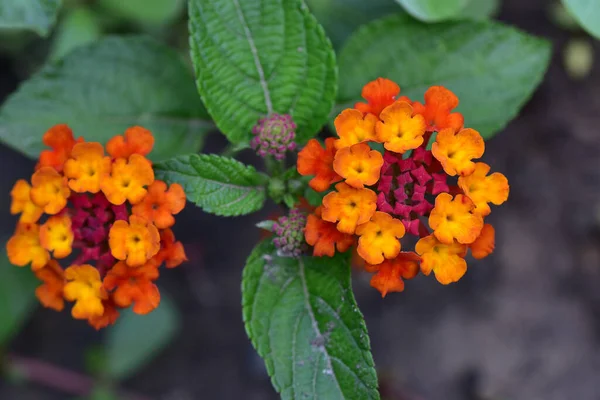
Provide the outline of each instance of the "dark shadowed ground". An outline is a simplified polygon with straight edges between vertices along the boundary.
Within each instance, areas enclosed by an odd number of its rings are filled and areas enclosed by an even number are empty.
[[[353,277],[356,295],[369,327],[374,356],[382,378],[382,384],[393,400],[600,400],[600,66],[599,62],[589,77],[576,83],[568,78],[561,65],[560,51],[572,33],[562,31],[546,19],[546,0],[506,0],[499,19],[554,41],[554,61],[543,84],[519,117],[487,145],[485,159],[508,176],[511,186],[510,201],[491,215],[497,234],[497,251],[491,258],[472,264],[464,280],[445,288],[430,278],[420,277],[408,283],[404,294],[390,294],[384,301],[368,284],[368,276],[358,273]],[[182,333],[171,347],[124,385],[130,389],[160,400],[228,399],[276,399],[262,365],[246,338],[241,318],[240,279],[244,261],[260,234],[252,225],[270,212],[234,219],[224,219],[206,215],[190,206],[178,219],[175,231],[187,246],[191,263],[162,275],[160,289],[170,292],[184,315]],[[46,360],[73,369],[84,370],[83,350],[102,338],[82,323],[73,320],[67,315],[39,309],[11,346],[12,351]],[[2,147],[1,193],[7,193],[15,179],[26,176],[34,163]],[[0,383],[0,400],[56,400],[68,397],[39,387],[18,387]],[[1,60],[0,94],[13,90],[16,84],[8,60]],[[14,224],[7,212],[0,214],[2,234],[9,234]],[[8,211],[8,199],[3,199],[0,206]]]

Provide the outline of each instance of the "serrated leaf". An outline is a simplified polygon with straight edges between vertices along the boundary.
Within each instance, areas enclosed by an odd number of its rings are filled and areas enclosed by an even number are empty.
[[[196,71],[198,89],[207,108],[221,131],[234,143],[247,143],[251,137],[251,130],[259,118],[271,113],[291,114],[297,126],[296,134],[297,141],[304,142],[316,134],[326,122],[333,105],[337,88],[337,73],[334,51],[322,28],[310,13],[302,0],[190,0],[189,5],[191,54]]]
[[[600,2],[597,0],[561,0],[566,8],[578,21],[582,27],[589,33],[599,39],[600,39]]]
[[[3,250],[0,255],[0,346],[4,344],[15,335],[36,303],[35,293],[35,289],[40,283],[35,277],[29,268],[21,268],[13,266],[9,262],[5,251]]]
[[[436,22],[452,18],[458,16],[465,7],[469,0],[395,0],[401,4],[408,13],[417,19],[428,22]]]
[[[442,85],[456,93],[460,100],[458,110],[465,116],[465,125],[478,130],[487,140],[514,118],[542,80],[550,60],[551,49],[548,42],[499,23],[488,21],[471,21],[449,22],[431,25],[424,24],[402,15],[385,18],[367,25],[358,31],[348,42],[341,52],[339,59],[341,81],[339,102],[351,105],[360,100],[361,89],[364,84],[378,77],[386,77],[395,81],[401,86],[401,94],[422,102],[424,93],[431,85]]]
[[[106,339],[106,374],[115,379],[124,379],[129,377],[148,362],[167,346],[174,338],[181,326],[181,318],[177,309],[169,297],[161,292],[161,301],[159,307],[146,315],[136,315],[129,309],[122,311],[120,316],[115,325],[108,328]]]
[[[259,354],[264,360],[273,385],[283,399],[299,399],[358,400],[379,399],[377,388],[377,378],[371,353],[368,335],[364,321],[354,299],[350,282],[350,263],[348,254],[322,258],[304,257],[299,259],[277,257],[273,246],[267,241],[257,246],[249,258],[244,270],[242,287],[243,314],[247,332]]]
[[[11,95],[0,110],[0,137],[3,142],[31,157],[37,157],[43,146],[41,138],[45,131],[57,123],[68,123],[77,136],[83,135],[86,141],[97,141],[103,143],[132,125],[141,125],[151,130],[155,136],[155,146],[150,158],[157,160],[199,149],[206,132],[213,127],[193,86],[193,79],[183,61],[175,51],[149,38],[138,36],[126,37],[108,37],[89,45],[77,49],[62,60],[49,64],[22,85],[17,92]]]
[[[0,29],[22,29],[34,31],[41,36],[47,36],[56,20],[59,9],[61,5],[61,0],[2,0],[0,3]]]
[[[222,216],[235,216],[252,213],[261,209],[266,199],[266,190],[265,186],[268,180],[267,176],[258,172],[253,168],[233,159],[215,155],[202,154],[198,155],[193,154],[177,157],[155,164],[155,173],[158,179],[162,179],[168,183],[178,183],[182,185],[188,199],[207,212]]]
[[[141,23],[150,24],[163,24],[169,22],[182,12],[185,5],[185,0],[97,0],[98,5],[115,16],[124,18]]]

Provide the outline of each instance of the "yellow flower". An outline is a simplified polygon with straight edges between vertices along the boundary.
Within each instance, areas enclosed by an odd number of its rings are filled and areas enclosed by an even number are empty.
[[[45,213],[53,215],[59,213],[66,205],[70,192],[66,179],[54,169],[50,167],[42,167],[33,174],[32,179],[32,188],[30,192],[32,202],[42,208]]]
[[[75,265],[70,267],[65,270],[65,278],[67,282],[64,287],[63,291],[65,299],[76,302],[72,310],[72,316],[76,319],[86,319],[101,316],[104,312],[103,299],[107,299],[107,294],[103,288],[102,281],[99,273],[97,269],[90,265],[86,264],[82,265]]]
[[[328,194],[323,198],[322,219],[329,222],[338,222],[337,229],[341,232],[349,234],[353,234],[357,226],[370,220],[371,216],[375,213],[377,196],[373,191],[365,188],[361,189],[355,189],[345,183],[337,183],[335,191]]]
[[[31,187],[27,181],[20,179],[15,184],[12,189],[10,194],[12,199],[10,211],[13,215],[21,213],[19,220],[22,223],[33,223],[37,222],[43,213],[42,208],[36,205],[31,199],[30,193]]]
[[[415,247],[416,252],[421,256],[421,270],[423,274],[428,275],[433,271],[437,280],[443,284],[447,284],[458,281],[466,272],[467,266],[464,256],[466,255],[466,246],[455,241],[450,244],[445,244],[441,242],[433,235],[429,235],[419,240]]]
[[[42,268],[46,265],[50,258],[48,251],[41,246],[39,238],[39,225],[32,223],[19,223],[14,234],[9,240],[6,245],[8,258],[11,263],[17,266],[23,267],[31,263],[32,270],[37,270]]]
[[[110,177],[101,182],[101,189],[111,203],[117,205],[123,204],[127,200],[132,204],[137,204],[143,199],[147,192],[146,186],[150,185],[154,180],[154,173],[150,161],[138,154],[132,154],[128,160],[122,158],[116,159],[112,166],[112,171]]]
[[[39,235],[41,245],[46,249],[53,252],[53,256],[56,258],[64,258],[71,254],[74,237],[73,231],[71,229],[71,219],[66,215],[59,216],[52,216],[41,226]]]
[[[157,227],[144,218],[132,214],[129,219],[129,223],[122,220],[116,221],[111,228],[109,234],[109,244],[111,253],[116,259],[125,261],[131,267],[141,266],[158,253],[160,246],[160,237]]]
[[[451,176],[459,175],[464,176],[470,175],[475,169],[475,164],[472,159],[480,158],[483,154],[485,149],[485,145],[482,136],[476,131],[469,128],[460,130],[456,135],[453,128],[448,128],[439,132],[432,146],[432,152],[434,156],[442,165],[445,172]]]
[[[403,237],[405,233],[405,228],[402,222],[383,212],[377,211],[373,216],[370,221],[358,226],[355,233],[360,236],[357,250],[359,255],[369,264],[374,265],[382,263],[386,259],[390,259],[394,258],[400,253],[401,245],[399,239]]]
[[[70,157],[65,164],[64,169],[65,176],[69,178],[69,187],[74,191],[80,193],[88,192],[92,193],[96,193],[100,191],[100,183],[107,178],[110,172],[111,162],[110,157],[104,155],[104,151],[103,147],[100,143],[90,142],[74,144]]]
[[[459,194],[453,199],[451,195],[447,193],[442,193],[437,196],[434,207],[430,214],[429,223],[437,239],[446,244],[451,244],[456,239],[459,243],[468,244],[473,242],[479,235],[483,226],[483,219],[481,215],[473,213],[475,207],[472,201],[466,196]]]
[[[334,124],[338,135],[340,139],[336,140],[335,146],[338,150],[359,143],[367,141],[378,141],[375,132],[375,125],[378,120],[377,116],[370,114],[363,115],[363,113],[355,109],[345,109],[335,119]]]
[[[408,150],[415,149],[421,145],[424,140],[423,136],[426,129],[426,125],[422,115],[418,115],[412,116],[413,112],[412,106],[406,102],[402,101],[398,101],[384,109],[381,113],[380,117],[382,121],[378,121],[376,127],[377,137],[379,141],[384,143],[384,146],[387,150],[402,154]]]
[[[488,203],[492,203],[496,205],[500,205],[508,199],[509,191],[509,186],[507,178],[502,174],[497,172],[487,176],[491,167],[484,163],[480,162],[475,164],[475,170],[471,175],[459,177],[458,184],[463,191],[473,202],[476,206],[474,212],[486,216],[490,214],[491,209]]]
[[[339,150],[336,154],[333,164],[335,172],[345,179],[346,184],[359,189],[365,186],[374,185],[379,180],[381,168],[383,164],[383,157],[378,151],[370,149],[369,145],[365,143],[360,143]]]

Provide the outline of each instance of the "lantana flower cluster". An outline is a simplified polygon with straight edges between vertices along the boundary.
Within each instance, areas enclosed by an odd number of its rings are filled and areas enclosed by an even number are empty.
[[[428,276],[432,271],[439,283],[446,284],[458,281],[467,271],[466,257],[468,252],[476,259],[484,258],[494,250],[495,230],[485,219],[491,212],[490,204],[499,205],[508,199],[509,185],[505,176],[498,172],[490,173],[490,166],[477,160],[483,156],[485,148],[484,140],[476,130],[464,126],[463,115],[452,111],[460,104],[457,96],[445,87],[433,86],[426,91],[423,104],[400,95],[400,86],[387,79],[380,78],[363,86],[362,97],[367,101],[357,103],[354,108],[343,110],[334,121],[338,137],[325,139],[324,147],[314,138],[299,153],[297,167],[300,175],[313,176],[308,185],[316,191],[325,193],[335,183],[335,189],[324,196],[322,203],[307,219],[305,237],[315,256],[333,256],[336,250],[342,253],[357,244],[356,250],[367,270],[374,273],[370,284],[384,296],[389,292],[398,292],[404,289],[404,279],[409,279],[421,272]],[[412,235],[415,251],[404,250]]]
[[[113,324],[119,316],[119,308],[131,307],[136,314],[148,314],[160,304],[160,293],[154,282],[159,277],[159,267],[164,263],[167,268],[173,268],[185,261],[186,257],[182,244],[176,240],[171,228],[175,222],[174,216],[184,208],[187,199],[180,184],[169,185],[155,178],[152,163],[146,157],[153,148],[154,138],[151,132],[141,127],[132,127],[109,140],[105,149],[102,144],[74,138],[72,130],[65,124],[53,126],[43,137],[43,141],[50,149],[42,151],[30,181],[18,180],[11,191],[11,213],[20,216],[15,232],[6,245],[10,263],[22,267],[29,265],[42,283],[36,290],[36,295],[43,306],[59,311],[64,309],[65,301],[74,302],[71,313],[74,318],[86,320],[97,329]]]

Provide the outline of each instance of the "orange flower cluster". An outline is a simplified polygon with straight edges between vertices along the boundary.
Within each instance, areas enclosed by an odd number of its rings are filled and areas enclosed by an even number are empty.
[[[314,190],[324,193],[336,182],[335,189],[326,195],[317,211],[306,220],[305,237],[315,256],[333,256],[336,249],[342,253],[357,242],[357,254],[365,261],[367,270],[375,273],[370,283],[384,296],[389,292],[398,292],[404,289],[403,279],[411,279],[420,271],[427,276],[432,272],[440,283],[445,284],[458,281],[467,271],[466,256],[469,250],[474,258],[484,258],[493,251],[495,238],[493,227],[483,221],[491,212],[490,203],[499,205],[508,199],[509,183],[502,173],[490,173],[490,167],[484,163],[475,161],[484,155],[484,140],[476,130],[464,127],[463,115],[454,111],[459,102],[456,95],[444,87],[434,86],[426,91],[423,104],[400,96],[400,86],[387,79],[379,78],[363,87],[362,95],[367,103],[357,103],[353,109],[343,110],[334,121],[338,138],[327,138],[325,149],[314,138],[300,151],[297,166],[300,174],[314,176],[309,183]],[[408,235],[416,236],[415,252],[403,250],[401,240]],[[383,154],[372,147],[375,142],[384,146]]]
[[[42,283],[36,290],[37,297],[44,306],[59,311],[63,310],[66,301],[74,302],[71,312],[74,318],[87,320],[96,330],[113,324],[119,316],[118,309],[133,306],[133,311],[139,314],[148,314],[160,304],[160,293],[154,282],[159,277],[159,268],[164,262],[167,268],[173,268],[187,260],[182,244],[176,241],[171,228],[175,221],[173,216],[184,208],[186,201],[185,193],[179,184],[170,185],[155,179],[151,162],[145,157],[153,148],[154,138],[150,131],[136,126],[108,141],[106,149],[99,143],[75,139],[68,125],[56,125],[43,135],[43,142],[52,149],[43,151],[30,181],[18,180],[11,191],[11,213],[20,216],[15,233],[9,240],[6,246],[9,259],[12,264],[22,267],[29,265]],[[58,259],[66,260],[69,267],[62,269]]]

